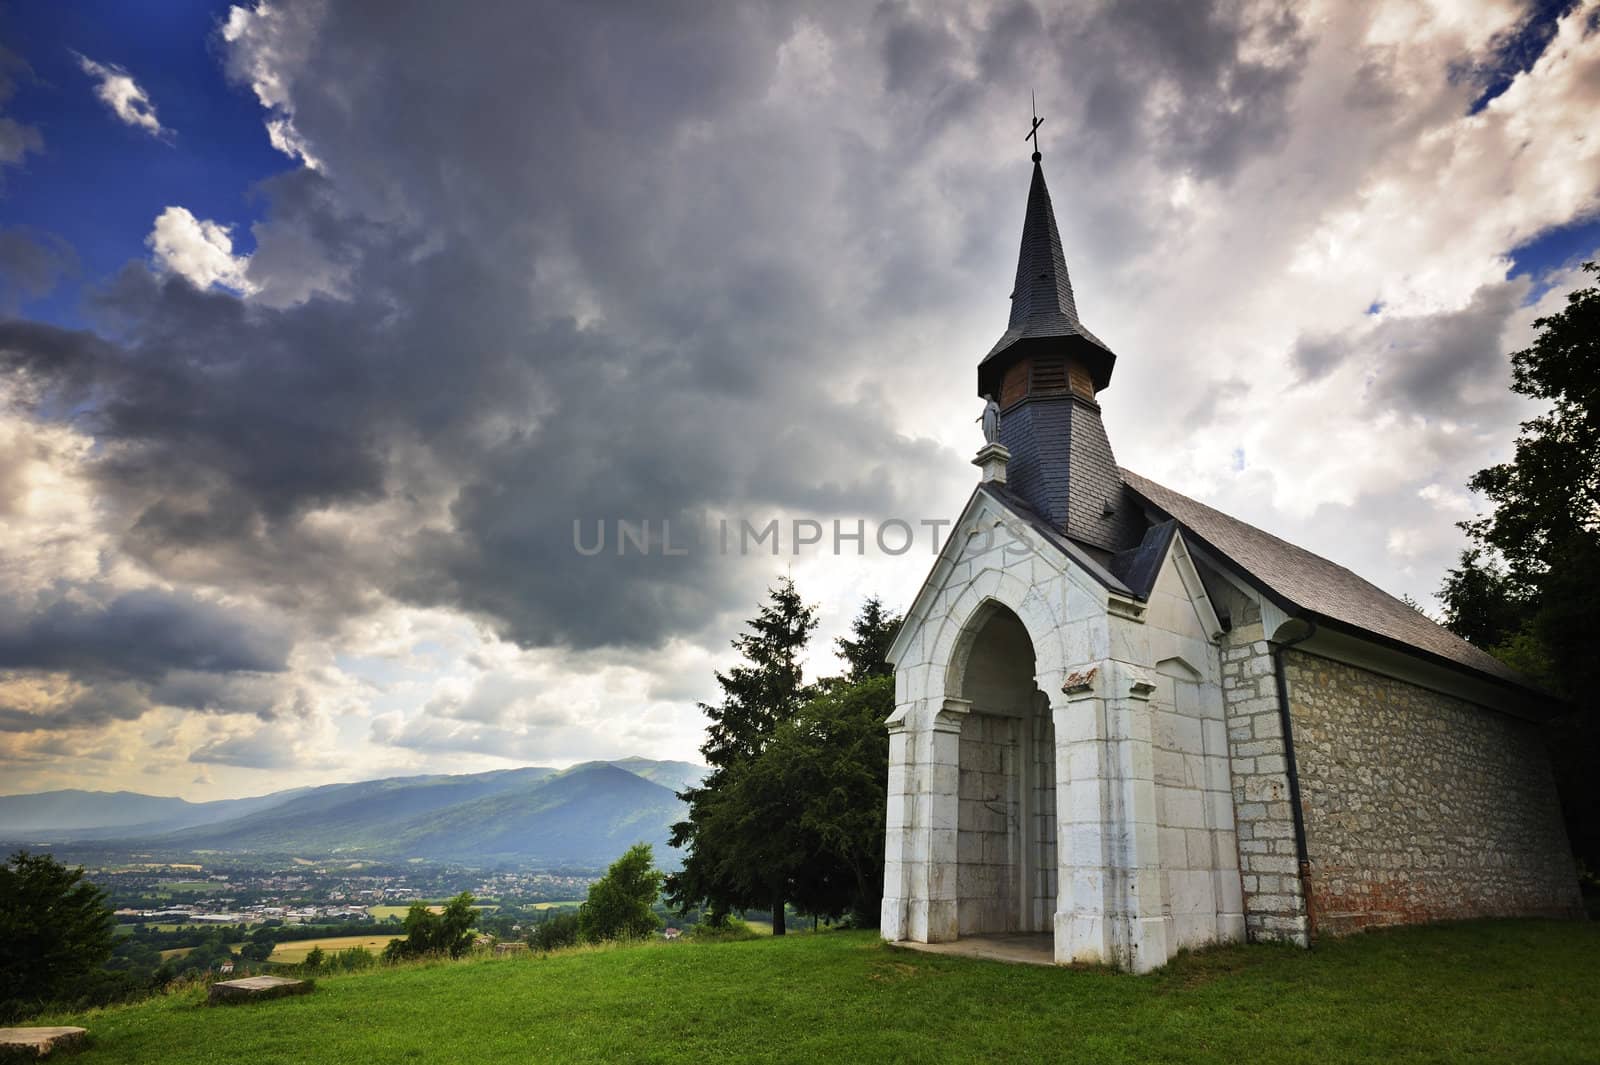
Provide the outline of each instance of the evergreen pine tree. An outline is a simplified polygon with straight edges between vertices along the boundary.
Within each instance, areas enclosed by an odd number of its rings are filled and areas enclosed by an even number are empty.
[[[705,902],[714,917],[735,908],[772,907],[774,935],[784,934],[784,908],[794,874],[791,851],[780,846],[792,825],[781,805],[763,804],[759,812],[733,799],[746,770],[765,749],[780,723],[792,719],[807,697],[801,658],[817,622],[815,608],[805,605],[791,578],[784,577],[769,592],[769,599],[732,644],[742,657],[741,663],[715,675],[724,697],[719,705],[700,704],[710,721],[702,752],[712,770],[702,785],[679,794],[690,807],[688,819],[673,826],[672,845],[687,850],[682,870],[667,879],[667,895],[680,909]]]

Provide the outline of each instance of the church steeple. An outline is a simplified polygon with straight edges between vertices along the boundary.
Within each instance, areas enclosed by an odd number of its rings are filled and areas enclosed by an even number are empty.
[[[1081,323],[1038,151],[1033,153],[1033,168],[1007,330],[979,365],[979,394],[1000,394],[1006,371],[1022,360],[1039,354],[1077,361],[1088,374],[1093,386],[1092,394],[1108,386],[1116,356]]]
[[[1138,543],[1141,523],[1137,511],[1124,497],[1124,486],[1102,422],[1096,395],[1109,384],[1116,356],[1081,323],[1039,155],[1036,151],[1007,330],[978,366],[978,394],[996,398],[1000,408],[999,442],[1009,453],[1006,490],[1071,538],[1110,553]]]

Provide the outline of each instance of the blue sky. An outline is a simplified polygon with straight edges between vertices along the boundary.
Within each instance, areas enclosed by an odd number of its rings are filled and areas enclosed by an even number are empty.
[[[75,249],[84,283],[105,279],[130,259],[144,257],[152,221],[167,205],[183,204],[197,215],[232,227],[235,250],[248,252],[253,245],[249,227],[258,215],[250,190],[259,179],[292,168],[293,162],[271,147],[262,122],[262,110],[248,86],[231,84],[224,78],[217,36],[230,4],[172,0],[148,4],[105,2],[10,4],[0,14],[0,38],[32,66],[33,79],[21,78],[9,113],[39,128],[45,148],[7,176],[0,221],[24,224],[62,236]],[[118,120],[93,93],[93,79],[80,68],[75,53],[125,68],[154,101],[162,124],[175,132],[166,142]],[[69,285],[26,308],[33,315],[65,325],[81,324],[78,287]]]

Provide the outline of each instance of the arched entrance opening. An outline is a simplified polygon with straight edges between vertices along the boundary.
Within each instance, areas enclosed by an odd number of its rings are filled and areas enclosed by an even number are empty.
[[[962,936],[1047,931],[1052,928],[1057,886],[1055,756],[1054,729],[1047,698],[1036,686],[1035,650],[1025,625],[1013,611],[991,600],[976,613],[951,662],[952,686],[970,706],[960,729],[957,840],[958,933]]]

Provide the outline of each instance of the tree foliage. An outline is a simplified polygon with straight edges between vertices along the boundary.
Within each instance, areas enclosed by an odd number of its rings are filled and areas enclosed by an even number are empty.
[[[405,938],[391,941],[385,949],[384,956],[386,960],[434,956],[460,957],[471,949],[475,938],[473,930],[480,912],[474,907],[475,897],[469,892],[463,892],[448,902],[440,914],[433,913],[427,904],[419,901],[412,904],[404,920]]]
[[[103,891],[86,880],[83,868],[67,868],[53,857],[17,851],[0,868],[0,1020],[13,1019],[47,1003],[82,1000],[105,982],[101,969],[112,956],[115,936],[112,913]]]
[[[633,846],[611,865],[604,876],[590,886],[587,899],[578,910],[578,931],[583,939],[592,942],[620,939],[633,939],[647,937],[660,927],[660,920],[653,910],[662,886],[663,874],[654,867],[652,847],[644,842]]]
[[[840,637],[835,640],[839,655],[847,663],[846,680],[855,683],[874,677],[892,676],[893,670],[887,659],[889,649],[900,628],[901,619],[888,613],[877,596],[866,598],[859,614],[852,623],[852,637]]]
[[[876,924],[882,887],[883,826],[888,744],[883,722],[893,707],[893,679],[885,656],[900,623],[874,598],[868,599],[852,625],[852,635],[836,641],[847,672],[798,691],[799,704],[780,716],[743,757],[722,763],[702,787],[685,795],[691,802],[691,820],[675,828],[674,842],[691,848],[683,872],[669,879],[669,895],[680,910],[707,899],[711,925],[732,909],[763,907],[778,889],[782,895],[772,905],[775,935],[783,933],[783,902],[791,902],[803,913],[834,918],[849,914],[857,923]],[[808,613],[805,632],[815,623]]]
[[[712,770],[702,785],[679,794],[689,806],[688,819],[673,826],[672,845],[688,849],[682,869],[667,879],[668,895],[679,909],[709,902],[713,922],[731,909],[771,905],[775,934],[784,934],[783,913],[792,888],[794,850],[781,836],[790,819],[781,802],[759,806],[759,812],[742,810],[731,799],[752,762],[763,752],[780,723],[791,719],[807,697],[801,657],[817,622],[815,609],[803,602],[791,578],[783,578],[769,593],[769,599],[731,645],[741,654],[741,663],[715,676],[724,696],[720,705],[700,704],[710,721],[701,751]],[[766,832],[749,832],[757,816]]]
[[[1547,405],[1544,413],[1522,423],[1511,461],[1479,471],[1469,485],[1495,503],[1492,514],[1462,524],[1473,543],[1446,576],[1440,593],[1447,627],[1533,677],[1570,702],[1571,711],[1550,724],[1549,740],[1569,829],[1576,850],[1589,866],[1600,869],[1600,790],[1593,785],[1592,768],[1600,754],[1600,719],[1593,694],[1600,683],[1600,657],[1594,653],[1594,634],[1600,631],[1600,284],[1572,292],[1563,311],[1534,321],[1538,332],[1532,346],[1513,355],[1513,390]],[[1590,261],[1583,269],[1600,276],[1600,266]]]
[[[876,926],[882,897],[888,740],[884,723],[895,705],[893,675],[869,675],[856,682],[840,681],[825,683],[792,721],[783,726],[756,765],[757,772],[772,778],[772,788],[790,796],[790,807],[804,856],[795,884],[794,903],[799,911],[832,919],[848,915],[856,926]]]
[[[535,924],[527,935],[526,941],[531,949],[546,952],[576,945],[580,938],[580,928],[578,914],[570,912],[555,912]]]

